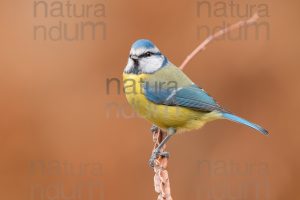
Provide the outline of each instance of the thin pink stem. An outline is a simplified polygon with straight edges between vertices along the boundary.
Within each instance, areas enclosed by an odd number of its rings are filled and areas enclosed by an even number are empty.
[[[230,31],[232,31],[241,27],[249,25],[257,21],[259,17],[257,13],[255,13],[252,17],[246,20],[242,20],[234,24],[219,31],[212,35],[211,35],[204,40],[191,54],[189,54],[180,66],[179,68],[182,70],[183,70],[185,66],[189,63],[196,54],[205,49],[208,44],[217,38],[225,34]]]

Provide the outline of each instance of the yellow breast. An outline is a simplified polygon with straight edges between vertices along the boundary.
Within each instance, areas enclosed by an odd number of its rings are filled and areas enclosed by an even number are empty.
[[[144,94],[143,88],[141,86],[142,82],[148,77],[152,75],[144,74],[137,75],[135,74],[123,74],[124,87],[124,91],[127,99],[129,103],[134,109],[138,114],[147,119],[164,130],[171,127],[177,129],[177,132],[181,132],[185,131],[199,128],[203,126],[207,122],[219,118],[219,114],[214,112],[209,113],[205,113],[178,106],[172,106],[160,105],[153,103],[146,98]]]

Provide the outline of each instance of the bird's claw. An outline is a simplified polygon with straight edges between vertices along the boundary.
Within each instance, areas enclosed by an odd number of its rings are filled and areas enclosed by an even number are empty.
[[[159,156],[160,152],[156,150],[154,150],[149,160],[149,166],[153,168],[155,163],[155,161]]]
[[[161,151],[160,156],[164,158],[169,158],[170,156],[169,152],[162,152]]]
[[[164,158],[169,158],[169,153],[167,152],[162,152],[155,150],[152,154],[149,160],[149,166],[153,168],[155,164],[155,160],[160,156]]]
[[[159,131],[159,127],[157,127],[157,126],[153,124],[150,129],[151,133],[157,133]]]

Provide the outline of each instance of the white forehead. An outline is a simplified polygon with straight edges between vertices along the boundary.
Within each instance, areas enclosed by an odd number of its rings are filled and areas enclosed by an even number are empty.
[[[146,52],[160,53],[158,52],[160,52],[158,48],[156,47],[147,48],[145,47],[140,47],[138,48],[131,48],[130,53],[132,55],[137,55],[137,56],[142,54]]]

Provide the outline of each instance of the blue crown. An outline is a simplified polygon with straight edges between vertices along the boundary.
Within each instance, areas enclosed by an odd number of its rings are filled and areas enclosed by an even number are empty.
[[[140,39],[133,43],[132,47],[133,49],[144,48],[148,49],[153,48],[155,48],[155,46],[150,40],[144,39]]]

